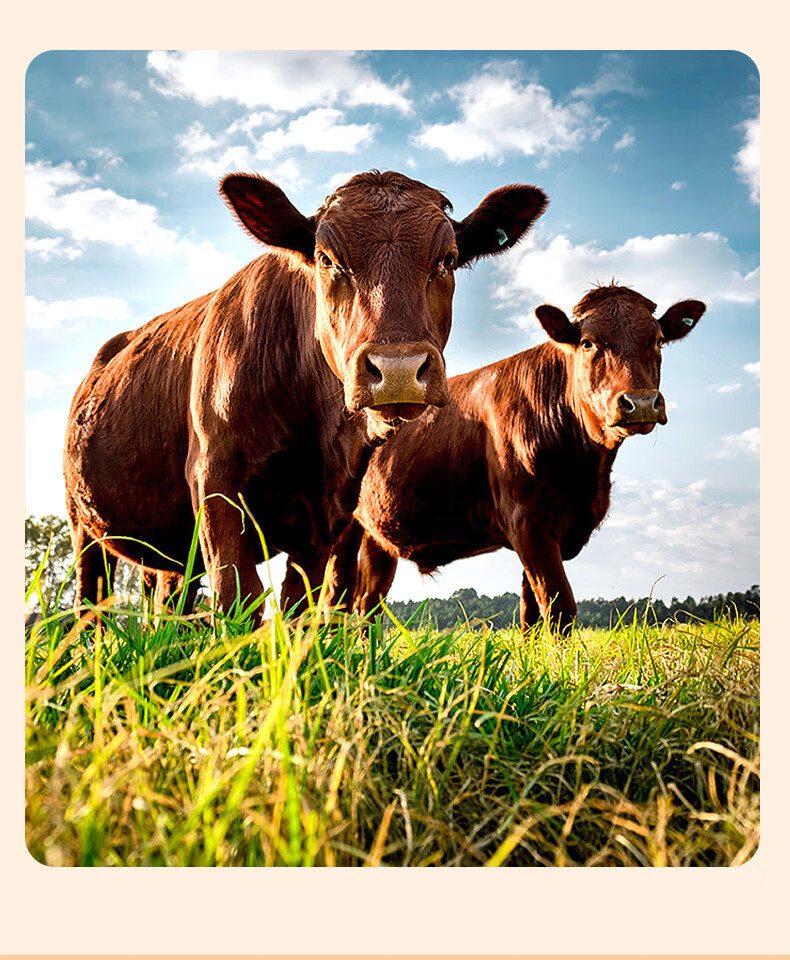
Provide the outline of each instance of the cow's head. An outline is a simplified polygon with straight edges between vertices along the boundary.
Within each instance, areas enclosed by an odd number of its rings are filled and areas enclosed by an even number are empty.
[[[573,309],[573,322],[557,307],[545,304],[536,308],[536,314],[547,334],[573,356],[571,389],[575,403],[590,436],[612,448],[628,435],[650,433],[656,424],[667,422],[665,399],[659,390],[662,344],[684,338],[705,313],[705,304],[697,300],[684,300],[673,305],[659,318],[654,317],[655,304],[637,292],[621,285],[595,287]]]
[[[548,200],[542,191],[529,185],[505,186],[489,194],[471,214],[458,223],[449,217],[450,203],[440,192],[398,173],[373,171],[356,175],[327,198],[314,217],[303,217],[276,185],[258,176],[235,174],[224,177],[220,190],[246,229],[265,244],[294,252],[314,274],[316,297],[315,333],[329,366],[343,382],[346,408],[351,412],[366,410],[375,433],[387,432],[388,426],[417,417],[428,405],[444,406],[448,399],[443,350],[450,332],[455,268],[513,247],[545,209]]]

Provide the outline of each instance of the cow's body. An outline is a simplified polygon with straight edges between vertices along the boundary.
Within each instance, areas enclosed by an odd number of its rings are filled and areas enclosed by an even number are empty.
[[[594,292],[576,308],[577,321],[564,326],[550,308],[538,308],[540,319],[556,339],[449,381],[451,403],[406,426],[389,444],[374,453],[361,489],[356,526],[348,531],[336,551],[336,564],[347,592],[355,592],[356,609],[369,613],[390,588],[399,556],[414,561],[425,574],[449,562],[506,547],[516,550],[524,567],[521,610],[523,628],[545,617],[564,629],[575,617],[576,605],[562,563],[578,555],[609,508],[611,469],[621,441],[633,433],[645,433],[666,419],[658,384],[660,339],[678,339],[701,317],[705,305],[690,300],[671,308],[659,321],[651,315],[656,306],[629,289],[615,286]],[[584,354],[599,352],[597,361]]]
[[[293,561],[319,579],[330,547],[349,520],[368,459],[375,445],[430,406],[446,403],[446,381],[441,351],[449,335],[454,267],[497,249],[495,229],[486,218],[505,219],[513,245],[542,211],[546,198],[535,188],[515,187],[497,190],[460,224],[447,216],[448,202],[437,191],[397,174],[358,175],[329,198],[315,217],[303,218],[277,187],[261,178],[234,175],[223,180],[223,192],[244,226],[271,248],[216,291],[107,342],[75,395],[69,418],[64,459],[69,518],[78,555],[78,602],[108,591],[101,553],[88,545],[99,539],[112,558],[123,557],[146,567],[146,584],[157,578],[157,598],[163,602],[184,570],[199,507],[203,512],[195,574],[208,569],[221,606],[228,610],[236,597],[256,597],[262,589],[254,568],[264,554],[254,523],[242,513],[240,496],[265,535],[270,554],[285,550],[291,557],[282,598],[289,606],[305,592]]]

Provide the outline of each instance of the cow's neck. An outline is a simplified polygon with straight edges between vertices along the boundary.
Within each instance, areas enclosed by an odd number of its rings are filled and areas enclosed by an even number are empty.
[[[585,473],[591,476],[608,476],[620,445],[609,446],[591,420],[581,399],[575,392],[572,374],[572,358],[560,348],[550,342],[521,354],[522,362],[520,379],[522,411],[520,415],[526,464],[531,471],[545,470],[549,463],[558,471],[575,470],[584,462]]]

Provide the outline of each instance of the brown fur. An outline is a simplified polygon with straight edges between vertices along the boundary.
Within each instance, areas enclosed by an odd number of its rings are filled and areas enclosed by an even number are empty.
[[[449,334],[455,263],[494,252],[496,229],[503,226],[514,243],[545,208],[546,198],[537,188],[516,186],[499,190],[474,211],[474,232],[447,217],[448,201],[437,191],[400,174],[372,172],[356,176],[330,196],[314,217],[303,217],[277,186],[261,177],[233,174],[223,180],[221,190],[243,227],[269,248],[219,288],[106,343],[74,396],[68,423],[64,459],[68,511],[78,563],[77,602],[109,593],[101,551],[145,566],[149,591],[159,570],[154,601],[159,610],[183,573],[198,508],[203,510],[196,574],[208,570],[221,607],[227,610],[236,596],[256,597],[262,589],[254,568],[264,555],[257,532],[238,506],[240,493],[263,530],[271,555],[284,550],[313,577],[319,577],[331,545],[348,522],[371,450],[403,421],[447,399],[442,350]],[[374,393],[381,378],[368,359],[383,354],[382,368],[397,370],[377,408]],[[290,565],[282,596],[287,606],[303,594],[303,585]]]
[[[574,309],[574,322],[555,307],[541,306],[535,311],[552,339],[534,348],[449,380],[451,403],[408,425],[373,456],[362,485],[355,525],[337,546],[335,563],[358,610],[369,613],[390,588],[399,556],[413,560],[424,573],[457,559],[508,547],[516,551],[524,567],[521,614],[524,629],[544,616],[563,630],[572,622],[577,608],[562,563],[578,554],[605,516],[609,505],[611,469],[621,441],[630,434],[650,432],[657,422],[666,422],[663,397],[658,392],[660,373],[660,340],[680,339],[700,319],[706,307],[698,301],[683,301],[655,319],[655,304],[634,291],[615,284],[590,291]]]

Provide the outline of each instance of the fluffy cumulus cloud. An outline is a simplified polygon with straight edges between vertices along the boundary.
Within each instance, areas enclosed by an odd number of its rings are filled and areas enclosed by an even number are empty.
[[[596,115],[585,100],[574,100],[564,104],[556,102],[546,87],[534,81],[523,81],[518,64],[497,62],[487,65],[479,74],[450,89],[449,97],[458,104],[459,118],[451,122],[427,125],[412,139],[416,146],[440,150],[453,162],[481,159],[496,160],[509,153],[546,156],[577,148],[587,139],[599,136],[606,123]]]
[[[687,186],[687,182],[682,180],[677,180],[672,182],[670,189],[672,191],[681,191]]]
[[[501,282],[494,293],[503,307],[519,309],[513,321],[537,336],[539,329],[531,310],[541,302],[551,302],[568,311],[590,287],[599,282],[608,283],[611,279],[636,289],[657,302],[659,310],[664,310],[673,302],[686,298],[698,298],[709,304],[718,301],[753,303],[759,299],[759,269],[744,271],[739,256],[729,245],[727,238],[715,232],[691,234],[666,234],[649,237],[634,237],[609,250],[593,241],[574,245],[566,235],[549,236],[537,229],[499,266]]]
[[[360,124],[343,122],[343,115],[341,111],[331,108],[318,108],[291,121],[286,129],[277,129],[265,132],[260,139],[256,155],[265,159],[295,147],[300,147],[306,150],[328,152],[353,153],[373,140],[376,125],[370,123]]]
[[[743,137],[743,144],[734,157],[734,166],[738,175],[748,188],[751,202],[760,204],[760,115],[758,114],[746,120],[740,127]]]
[[[590,83],[579,86],[572,91],[571,97],[587,99],[591,99],[608,96],[613,94],[640,95],[644,92],[642,87],[638,84],[634,75],[633,62],[628,56],[620,53],[608,53],[603,56],[595,79]]]
[[[728,459],[738,457],[754,458],[759,457],[760,449],[760,427],[752,427],[738,434],[726,435],[722,438],[722,445],[720,449],[714,456],[718,459]]]
[[[87,176],[70,162],[54,165],[46,161],[36,161],[26,164],[26,218],[70,237],[72,244],[66,245],[62,239],[48,238],[51,242],[43,246],[40,239],[27,248],[35,254],[76,256],[87,244],[98,242],[129,248],[139,255],[185,255],[200,265],[198,275],[204,280],[223,280],[239,265],[234,255],[216,249],[207,241],[198,244],[163,226],[157,208],[98,185],[97,178]]]
[[[25,296],[25,321],[27,327],[37,330],[52,330],[56,328],[75,329],[87,320],[99,319],[117,325],[129,317],[129,307],[126,301],[118,298],[106,297],[91,297],[65,300],[45,301],[32,296]]]
[[[631,147],[637,141],[634,135],[631,131],[627,131],[614,143],[613,148],[616,152]]]
[[[607,538],[607,549],[612,551],[614,563],[619,563],[621,576],[641,579],[643,591],[659,577],[675,574],[705,575],[711,569],[720,568],[722,582],[732,582],[730,589],[739,588],[735,582],[745,566],[753,565],[756,575],[759,552],[759,503],[755,501],[739,504],[720,500],[708,493],[705,480],[697,480],[686,485],[659,478],[649,481],[614,474],[611,512],[600,535]]]
[[[250,108],[268,108],[276,111],[297,112],[314,107],[342,104],[353,106],[368,105],[394,109],[404,114],[412,109],[407,96],[408,82],[388,84],[377,75],[365,54],[349,51],[201,51],[176,52],[154,51],[148,55],[148,66],[153,75],[151,82],[155,89],[164,95],[192,99],[203,106],[229,100]]]
[[[759,380],[760,378],[760,360],[755,362],[751,362],[744,365],[744,371],[754,376]]]
[[[509,154],[537,155],[544,159],[554,154],[577,149],[587,140],[597,139],[608,124],[607,120],[596,113],[593,104],[596,99],[615,93],[634,94],[640,91],[633,77],[630,61],[620,54],[605,56],[596,81],[576,88],[564,102],[556,100],[549,89],[534,80],[524,78],[517,63],[497,61],[486,65],[481,72],[449,90],[448,95],[458,105],[459,117],[451,122],[426,125],[412,140],[418,146],[440,150],[454,163],[479,159],[498,160]],[[626,132],[615,149],[625,148],[634,142],[633,133]]]
[[[258,114],[259,123],[235,121],[224,131],[212,136],[198,120],[176,139],[181,158],[180,171],[203,173],[216,179],[228,171],[259,169],[264,164],[268,176],[287,187],[297,188],[305,182],[293,157],[289,156],[276,167],[271,163],[296,148],[309,152],[340,153],[352,154],[373,141],[377,125],[370,123],[347,123],[341,110],[322,106],[293,119],[286,124],[259,132],[261,127],[270,126],[270,118]]]
[[[25,250],[34,257],[44,262],[57,258],[64,258],[71,261],[81,256],[83,251],[78,247],[66,243],[62,237],[46,237],[40,238],[30,237],[25,240]]]

